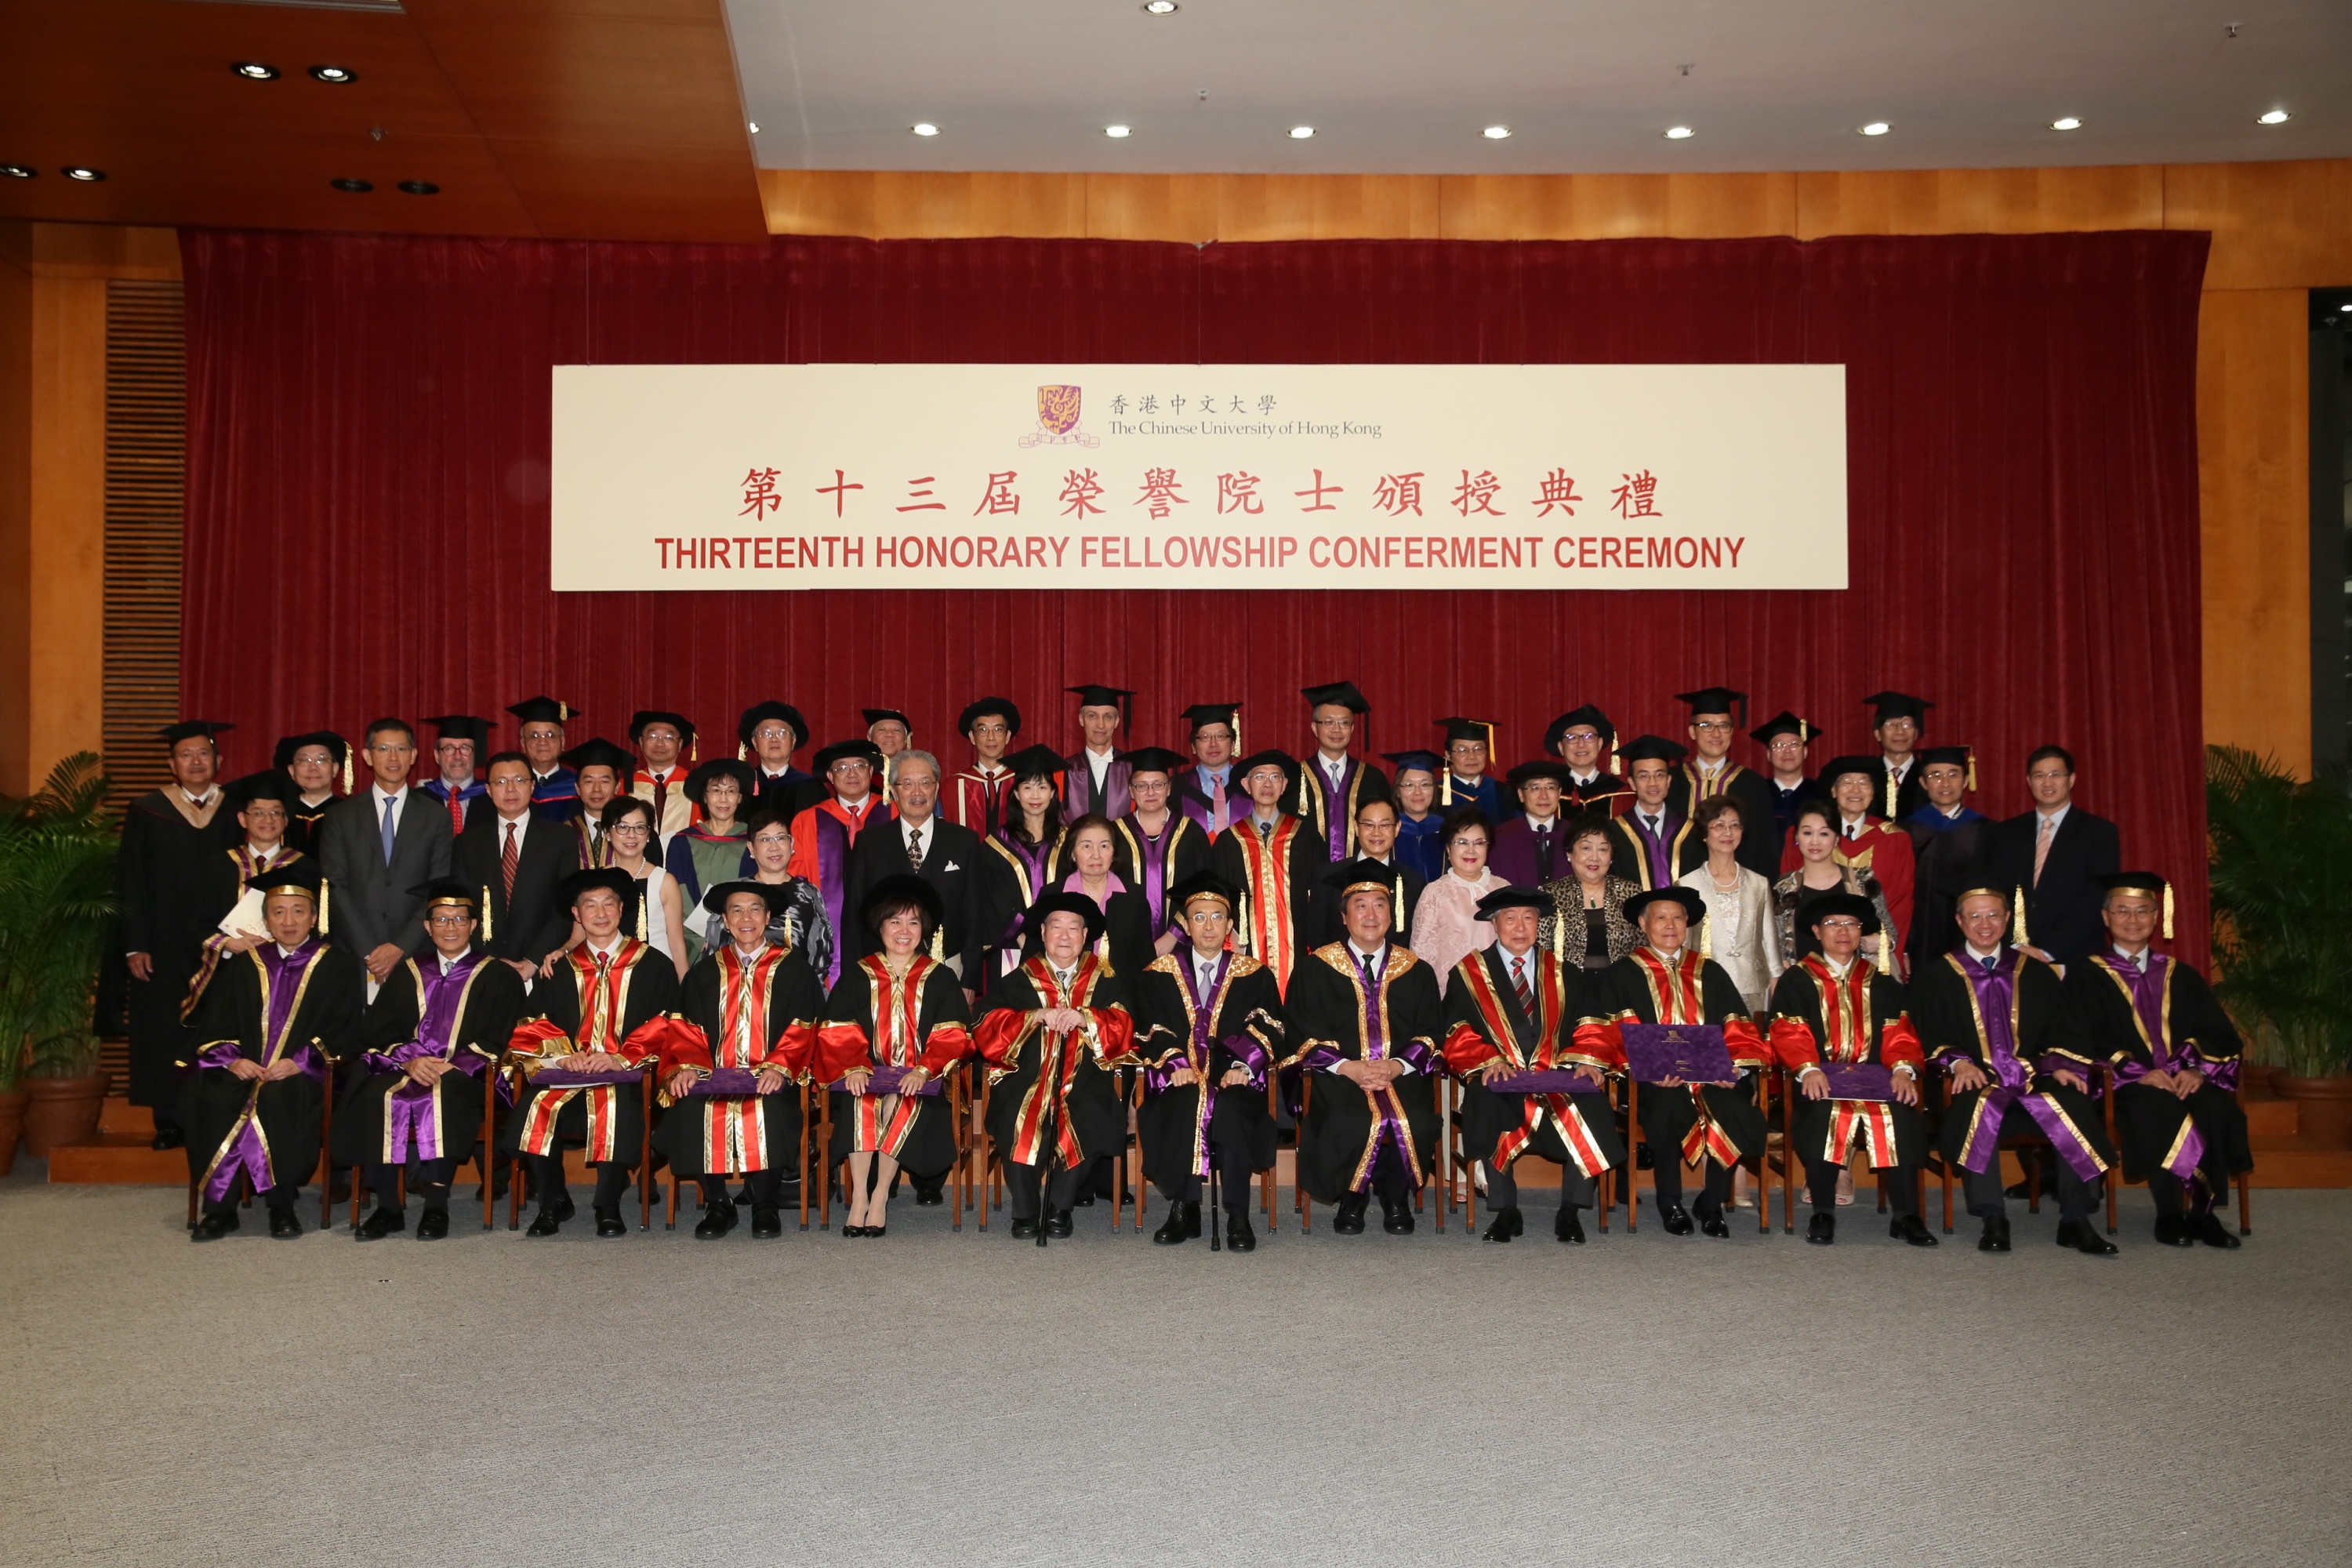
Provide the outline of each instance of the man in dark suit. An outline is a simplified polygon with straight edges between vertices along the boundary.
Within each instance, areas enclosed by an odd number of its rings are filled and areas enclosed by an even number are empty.
[[[912,872],[938,892],[943,917],[937,938],[940,956],[958,970],[969,999],[976,996],[981,979],[978,879],[983,846],[975,831],[940,816],[940,769],[937,759],[927,752],[909,749],[898,756],[891,793],[896,817],[858,837],[847,858],[845,910],[860,909],[867,890],[886,877]],[[839,932],[845,969],[872,950],[870,935],[853,919]]]
[[[1994,837],[1993,858],[1998,884],[2021,891],[2025,918],[2016,940],[2024,952],[2063,969],[2106,945],[2100,913],[2105,892],[2098,879],[2120,871],[2119,832],[2114,823],[2071,805],[2076,763],[2065,747],[2046,744],[2029,755],[2026,774],[2036,809],[2002,822]]]
[[[488,809],[475,812],[453,846],[457,879],[483,894],[480,948],[511,965],[529,983],[536,977],[540,963],[562,947],[571,933],[571,918],[559,891],[563,879],[578,867],[577,838],[568,824],[553,822],[533,811],[535,776],[529,758],[521,752],[503,752],[489,757],[485,772]]]
[[[360,958],[371,980],[381,984],[404,958],[422,949],[426,940],[421,889],[449,876],[454,858],[450,815],[442,804],[410,785],[409,776],[418,756],[414,730],[399,718],[383,718],[368,726],[362,755],[374,775],[369,789],[334,806],[320,826],[319,856],[330,885],[331,940]]]

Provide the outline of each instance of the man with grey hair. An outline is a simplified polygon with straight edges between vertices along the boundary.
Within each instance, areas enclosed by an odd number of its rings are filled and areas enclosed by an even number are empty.
[[[978,878],[982,845],[976,832],[939,815],[942,772],[938,759],[927,751],[909,748],[896,757],[890,795],[895,816],[880,831],[860,834],[848,857],[845,907],[859,909],[867,891],[887,877],[911,873],[931,886],[939,896],[943,918],[934,939],[934,955],[955,968],[970,998],[976,996],[982,978],[979,955]],[[846,921],[842,929],[845,969],[866,954],[870,939],[856,921]]]

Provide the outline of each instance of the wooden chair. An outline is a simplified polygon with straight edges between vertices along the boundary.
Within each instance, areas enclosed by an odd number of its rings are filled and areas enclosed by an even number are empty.
[[[809,1084],[803,1082],[796,1087],[800,1114],[800,1130],[796,1145],[797,1169],[802,1172],[799,1229],[806,1231],[809,1202],[807,1173],[809,1169],[812,1142],[811,1092]],[[702,1206],[698,1178],[680,1175],[671,1165],[666,1202],[665,1230],[674,1230],[683,1186],[693,1184],[695,1206]],[[818,1113],[817,1125],[829,1136],[829,1097],[820,1091],[820,1104],[825,1108]]]
[[[494,1173],[498,1065],[494,1063],[483,1072],[484,1104],[480,1135],[463,1159],[476,1163],[481,1180],[484,1230],[492,1229],[494,1221],[495,1189]],[[361,1166],[343,1167],[352,1173],[348,1222],[355,1228],[361,1218],[362,1194]],[[405,1163],[396,1171],[396,1192],[404,1208],[407,1194],[405,1182],[407,1168]],[[325,1184],[331,1190],[331,1168]]]
[[[2112,1068],[2103,1063],[2096,1068],[2105,1124],[2110,1146],[2121,1149],[2116,1135],[2115,1109],[2117,1082]],[[2125,1180],[2119,1160],[2105,1180],[2105,1232],[2112,1237],[2117,1230],[2117,1194]],[[2250,1184],[2245,1173],[2230,1178],[2236,1194],[2238,1215],[2238,1233],[2241,1237],[2251,1236]],[[2242,1084],[2232,1095],[2242,1106]]]
[[[1139,1235],[1145,1230],[1145,1214],[1151,1184],[1140,1170],[1139,1131],[1134,1119],[1143,1100],[1141,1072],[1137,1072],[1130,1114],[1130,1134],[1136,1138],[1138,1152],[1138,1179],[1136,1184],[1136,1225]],[[1256,1177],[1260,1208],[1269,1235],[1276,1232],[1276,1169],[1271,1164]],[[1278,1121],[1278,1068],[1267,1072],[1267,1099],[1269,1114]]]
[[[1298,1215],[1301,1235],[1311,1234],[1312,1199],[1298,1176],[1295,1162],[1294,1172],[1294,1210]],[[1442,1092],[1442,1086],[1449,1075],[1440,1073],[1432,1089],[1441,1119],[1439,1146],[1442,1153],[1448,1132],[1444,1121],[1447,1102]],[[1423,1172],[1422,1184],[1412,1190],[1412,1204],[1416,1212],[1425,1212],[1424,1194],[1429,1186],[1440,1179],[1433,1163]],[[1299,1124],[1302,1131],[1312,1102],[1316,1072],[1302,1073],[1302,1094]],[[1445,1210],[1442,1202],[1433,1225],[1439,1235],[1444,1232]]]
[[[2055,1157],[2054,1145],[2038,1130],[2029,1134],[2002,1135],[1996,1144],[1995,1161],[2003,1152],[2019,1152],[2028,1185],[2029,1213],[2039,1214],[2042,1189],[2042,1151]],[[1922,1186],[1927,1163],[1932,1163],[1941,1177],[1944,1234],[1952,1234],[1954,1227],[1953,1191],[1957,1163],[1943,1159],[1939,1137],[1927,1152],[1922,1167]],[[1940,1110],[1948,1118],[1954,1096],[1948,1072],[1943,1072]],[[2021,1157],[2028,1152],[2035,1153],[2032,1160]]]
[[[657,1064],[648,1063],[639,1074],[644,1112],[641,1121],[640,1158],[637,1166],[640,1198],[640,1230],[649,1230],[654,1184],[650,1140]],[[519,1148],[509,1158],[509,1182],[508,1229],[518,1229],[520,1210],[524,1185],[523,1155]],[[528,1081],[519,1064],[512,1064],[515,1102],[519,1107],[528,1092]],[[562,1159],[562,1144],[557,1143],[557,1158]]]
[[[1637,1231],[1638,1209],[1638,1153],[1647,1144],[1642,1137],[1638,1111],[1641,1085],[1629,1072],[1624,1079],[1627,1092],[1625,1127],[1627,1234]],[[1769,1171],[1765,1158],[1769,1147],[1739,1163],[1755,1177],[1759,1234],[1769,1233],[1770,1214]],[[1755,1069],[1754,1098],[1769,1129],[1771,1119],[1771,1088],[1780,1076],[1779,1068],[1767,1066]],[[1680,1149],[1664,1150],[1663,1157],[1680,1162]],[[1784,1208],[1787,1195],[1785,1163],[1783,1172]],[[1784,1118],[1787,1113],[1787,1097],[1784,1090],[1782,1097]],[[1661,1152],[1652,1150],[1654,1166]],[[1601,1229],[1607,1229],[1605,1208]]]
[[[320,1152],[315,1175],[320,1188],[320,1229],[328,1228],[331,1224],[332,1202],[331,1184],[333,1170],[331,1148],[331,1133],[334,1106],[334,1065],[339,1058],[327,1057],[327,1079],[320,1112]],[[193,1230],[199,1220],[201,1174],[192,1169],[186,1186],[186,1228]],[[234,1188],[243,1207],[250,1207],[253,1195],[249,1179],[240,1173]]]
[[[986,1120],[993,1086],[982,1076],[971,1116],[959,1119],[959,1127],[970,1140],[959,1166],[967,1173],[965,1190],[979,1215],[978,1227],[985,1233],[990,1211],[1002,1206],[1003,1167],[1003,1152],[986,1129]],[[1128,1151],[1134,1138],[1131,1115],[1113,1160],[1115,1173],[1111,1228],[1116,1233],[1123,1223],[1125,1197],[1130,1189]],[[1114,1090],[1123,1107],[1130,1108],[1139,1089],[1140,1073],[1132,1068],[1113,1070]],[[1142,1225],[1142,1192],[1137,1189],[1135,1224],[1139,1231]],[[961,1199],[953,1228],[960,1230]],[[985,1198],[979,1195],[982,1185],[986,1187]],[[983,1070],[974,1064],[975,1075]]]

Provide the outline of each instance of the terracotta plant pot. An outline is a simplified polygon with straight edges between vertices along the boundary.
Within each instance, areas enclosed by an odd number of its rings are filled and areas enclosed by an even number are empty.
[[[74,1078],[31,1078],[22,1080],[30,1102],[24,1114],[23,1139],[26,1152],[45,1160],[56,1146],[89,1136],[95,1130],[110,1079],[102,1072]]]
[[[0,1177],[12,1172],[26,1110],[31,1096],[23,1090],[0,1092]]]
[[[2305,1142],[2325,1148],[2352,1147],[2352,1076],[2305,1078],[2290,1075],[2283,1069],[2273,1069],[2271,1081],[2273,1092],[2281,1099],[2293,1102],[2297,1110],[2299,1135]]]

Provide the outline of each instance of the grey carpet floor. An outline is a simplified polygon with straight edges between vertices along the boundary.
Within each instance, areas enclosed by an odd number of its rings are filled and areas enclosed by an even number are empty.
[[[2052,1246],[2053,1215],[2019,1219],[2015,1255],[1980,1257],[1963,1230],[1933,1254],[1904,1249],[1857,1208],[1834,1249],[1739,1228],[1729,1242],[1617,1234],[1564,1248],[1530,1205],[1530,1240],[1490,1247],[1461,1235],[1268,1237],[1249,1258],[1155,1247],[1082,1209],[1077,1237],[1043,1251],[900,1204],[880,1242],[816,1234],[698,1244],[682,1226],[599,1244],[580,1222],[550,1242],[461,1225],[446,1243],[239,1237],[191,1247],[168,1191],[40,1185],[36,1164],[0,1186],[0,1561],[11,1564],[788,1564],[1297,1563],[2309,1564],[2348,1561],[2352,1388],[2352,1204],[2340,1193],[2258,1194],[2256,1236],[2235,1255],[2154,1246],[2144,1194],[2126,1205],[2119,1258],[2089,1260]]]

